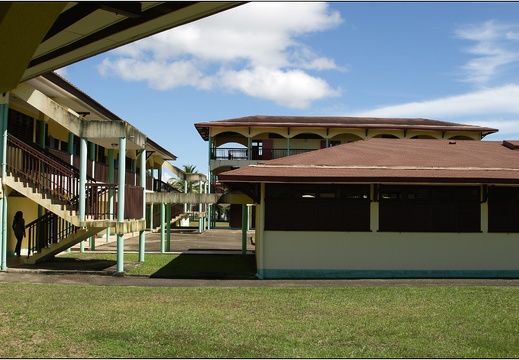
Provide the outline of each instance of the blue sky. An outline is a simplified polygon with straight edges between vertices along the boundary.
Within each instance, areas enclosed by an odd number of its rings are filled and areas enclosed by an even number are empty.
[[[208,173],[208,143],[203,141],[194,127],[194,123],[257,115],[312,115],[398,117],[417,117],[494,127],[501,130],[485,140],[519,139],[519,2],[333,2],[329,3],[287,2],[254,2],[162,33],[61,69],[59,73],[110,110],[139,129],[178,157],[175,166],[195,165],[198,171]]]

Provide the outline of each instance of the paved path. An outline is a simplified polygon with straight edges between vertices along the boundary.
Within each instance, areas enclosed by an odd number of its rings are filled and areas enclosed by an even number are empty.
[[[275,280],[231,279],[227,280],[213,279],[161,279],[130,275],[122,276],[96,275],[84,273],[47,273],[11,271],[7,273],[0,273],[0,283],[34,283],[70,285],[123,286],[168,287],[281,287],[285,288],[302,287],[319,287],[378,286],[400,286],[404,287],[411,286],[519,286],[519,280],[489,279],[371,279],[349,280],[345,279],[331,280]]]
[[[343,286],[519,286],[519,279],[370,279],[350,280],[346,279],[330,280],[269,280],[247,279],[168,279],[150,278],[146,276],[128,275],[114,275],[115,269],[113,262],[105,261],[84,261],[70,260],[57,257],[55,261],[50,261],[35,265],[26,265],[18,258],[10,257],[7,272],[0,272],[0,283],[41,283],[110,286],[189,287],[316,287]],[[215,229],[201,234],[191,231],[176,231],[171,234],[171,252],[179,253],[200,253],[204,252],[241,253],[241,230]],[[146,253],[155,253],[161,250],[160,234],[154,233],[146,233]],[[109,243],[104,238],[96,239],[96,252],[115,252],[117,247],[114,235]],[[138,237],[128,233],[125,237],[125,252],[138,252],[139,242]],[[255,250],[248,237],[247,246],[248,253]],[[129,263],[124,265],[126,271],[134,264]],[[75,245],[72,251],[79,251],[79,245]],[[88,244],[84,247],[88,250]]]

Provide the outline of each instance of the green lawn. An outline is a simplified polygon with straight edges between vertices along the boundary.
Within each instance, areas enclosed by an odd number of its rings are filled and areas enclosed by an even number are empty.
[[[2,302],[0,309],[0,358],[51,358],[55,357],[76,358],[177,358],[273,358],[300,357],[309,358],[385,358],[515,358],[519,357],[519,287],[396,286],[392,287],[248,288],[164,288],[0,283]]]

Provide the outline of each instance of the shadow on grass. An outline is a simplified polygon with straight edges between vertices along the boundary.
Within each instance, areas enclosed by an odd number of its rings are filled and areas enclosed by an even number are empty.
[[[69,257],[53,257],[52,259],[35,264],[25,264],[20,260],[16,259],[19,262],[14,263],[15,259],[11,260],[14,262],[8,265],[14,268],[36,269],[53,270],[95,271],[105,271],[116,266],[117,262],[112,260],[104,259],[77,258]]]
[[[255,255],[251,254],[231,254],[227,255],[217,254],[181,254],[154,273],[149,277],[156,278],[194,278],[217,279],[242,278],[255,278],[256,270],[256,262]]]

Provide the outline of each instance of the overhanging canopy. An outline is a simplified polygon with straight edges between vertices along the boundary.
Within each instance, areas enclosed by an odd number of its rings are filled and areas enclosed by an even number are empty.
[[[242,4],[242,2],[100,2],[82,1],[84,2],[0,2],[0,70],[0,94],[12,90],[21,82],[79,61],[171,28],[188,23]]]

